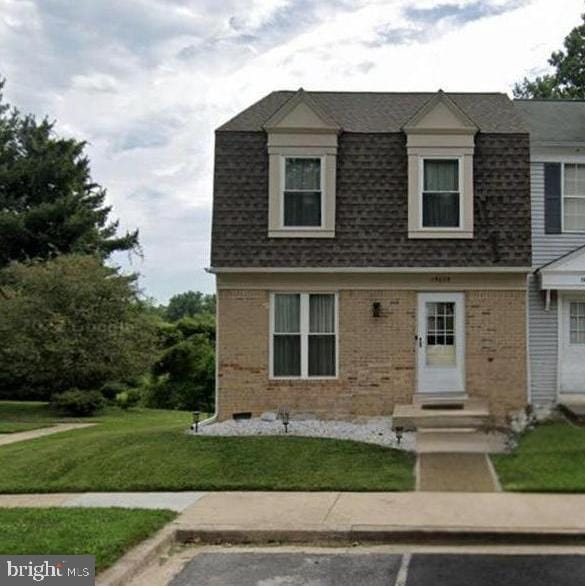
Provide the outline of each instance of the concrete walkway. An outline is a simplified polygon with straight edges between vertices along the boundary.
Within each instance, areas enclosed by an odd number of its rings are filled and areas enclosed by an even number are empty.
[[[418,456],[417,473],[417,489],[421,491],[444,492],[493,492],[499,490],[499,483],[495,472],[487,454],[465,453],[425,453]]]
[[[182,512],[174,524],[181,529],[225,529],[246,531],[261,530],[333,530],[340,531],[361,528],[417,528],[459,530],[466,529],[538,532],[554,531],[585,532],[585,495],[557,494],[407,492],[403,493],[286,492],[182,492],[178,493],[100,493],[33,495],[0,495],[0,507],[103,506],[170,508]]]
[[[104,508],[114,507],[125,508],[160,509],[166,509],[181,512],[193,505],[207,493],[197,492],[118,492],[114,493],[71,493],[37,494],[0,495],[0,508],[29,507],[71,507]]]
[[[95,423],[83,423],[77,424],[59,424],[49,427],[18,433],[4,434],[0,435],[0,446],[8,445],[10,444],[46,436],[58,433],[95,426]]]
[[[179,517],[178,524],[185,528],[289,529],[348,530],[358,528],[421,528],[501,530],[513,529],[517,531],[535,532],[552,530],[585,532],[585,495],[576,495],[497,493],[347,493],[331,492],[309,493],[247,492],[207,493]]]

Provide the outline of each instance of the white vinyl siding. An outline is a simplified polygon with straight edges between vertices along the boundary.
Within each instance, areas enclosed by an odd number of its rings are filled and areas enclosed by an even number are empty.
[[[543,404],[555,402],[557,393],[558,327],[557,305],[554,296],[549,312],[545,311],[545,302],[536,276],[531,276],[529,286],[529,346],[531,382],[531,395],[533,404]],[[545,234],[544,193],[544,162],[532,162],[531,167],[532,244],[533,269],[536,269],[568,253],[585,244],[585,234],[573,233]]]

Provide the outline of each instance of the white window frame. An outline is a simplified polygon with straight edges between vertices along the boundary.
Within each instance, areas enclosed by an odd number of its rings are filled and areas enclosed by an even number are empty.
[[[280,158],[280,207],[281,211],[280,224],[280,229],[284,230],[305,231],[323,230],[325,226],[326,200],[326,183],[325,179],[326,173],[326,163],[325,156],[321,155],[313,155],[308,154],[304,155],[282,155]],[[285,225],[285,202],[286,180],[286,159],[311,159],[320,161],[320,180],[321,212],[320,219],[321,221],[319,225],[303,226]],[[315,190],[291,190],[301,192],[303,191],[312,192]]]
[[[572,165],[581,166],[585,167],[585,163],[573,162],[567,161],[561,163],[561,232],[569,234],[585,234],[585,229],[579,230],[569,230],[565,228],[565,198],[580,199],[585,199],[585,194],[581,195],[565,195],[565,165]]]
[[[435,156],[423,156],[419,156],[419,167],[418,171],[419,175],[419,230],[433,232],[460,232],[464,231],[464,168],[464,157],[455,155]],[[456,160],[458,163],[458,180],[459,212],[459,225],[456,227],[424,226],[423,221],[423,196],[425,192],[424,185],[424,173],[425,161],[432,161],[435,160]],[[453,193],[452,191],[446,192],[440,192],[436,191],[432,193]]]
[[[308,292],[290,291],[275,291],[270,294],[269,340],[269,378],[273,380],[336,380],[339,376],[339,310],[338,293],[333,291],[312,291]],[[300,295],[300,317],[301,359],[301,372],[300,376],[274,376],[274,356],[275,296],[280,294],[291,294]],[[331,376],[309,376],[308,371],[309,361],[308,348],[309,335],[325,335],[323,334],[311,334],[309,330],[309,299],[310,295],[333,295],[334,299],[334,320],[335,352],[335,375]]]

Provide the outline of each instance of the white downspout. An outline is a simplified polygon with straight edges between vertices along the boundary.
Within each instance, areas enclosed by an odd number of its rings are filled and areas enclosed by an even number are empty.
[[[216,285],[215,289],[216,299],[215,324],[216,329],[215,342],[215,391],[214,412],[211,417],[209,417],[198,424],[201,426],[208,425],[213,423],[217,420],[218,414],[219,388],[219,381],[218,377],[219,369],[219,298],[217,282],[217,275],[216,278]],[[208,268],[205,272],[211,272]]]

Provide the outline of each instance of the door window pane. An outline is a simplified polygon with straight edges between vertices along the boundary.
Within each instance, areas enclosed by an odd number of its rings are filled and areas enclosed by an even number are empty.
[[[585,344],[585,302],[571,302],[570,307],[570,344]]]
[[[317,227],[321,226],[321,200],[322,196],[321,189],[321,159],[315,158],[285,158],[284,210],[284,226]]]
[[[274,376],[294,376],[296,377],[301,375],[301,335],[274,335]]]
[[[426,362],[428,366],[455,366],[456,362],[455,339],[455,302],[426,302],[427,329],[426,350]]]

